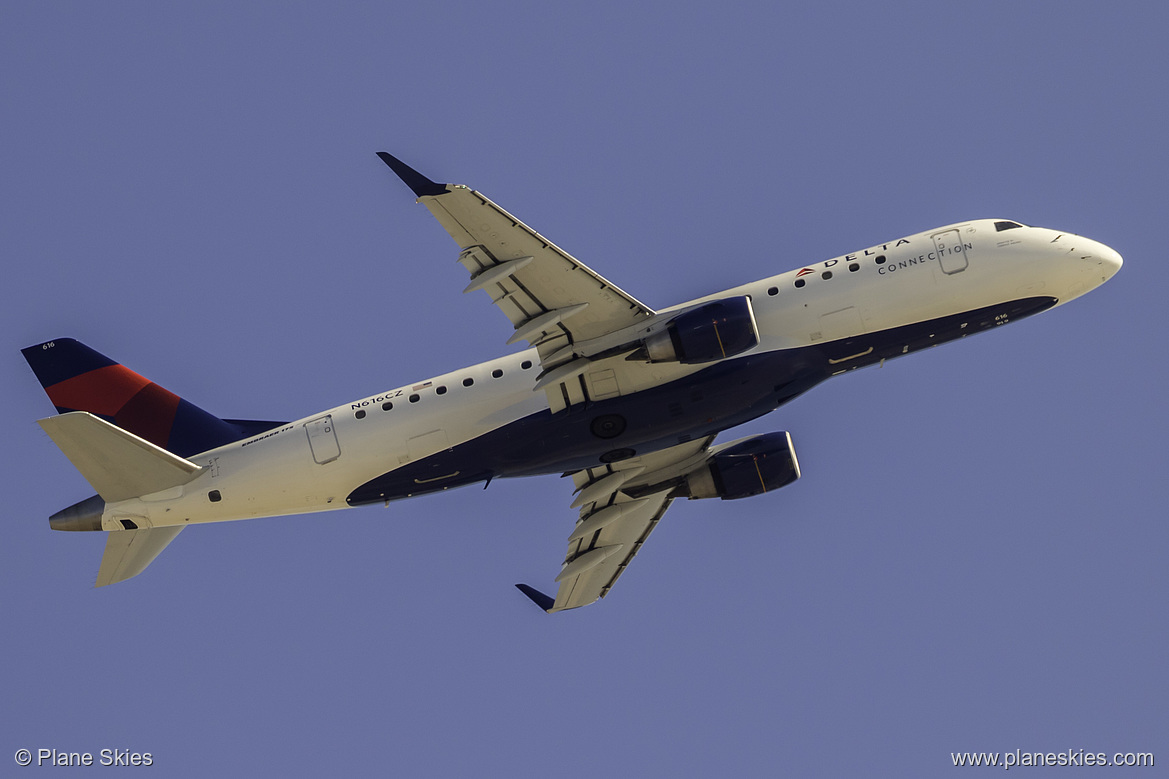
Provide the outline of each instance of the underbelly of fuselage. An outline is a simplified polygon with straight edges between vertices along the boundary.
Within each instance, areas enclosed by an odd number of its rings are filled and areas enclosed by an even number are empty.
[[[839,340],[727,359],[677,381],[625,396],[583,403],[555,414],[547,410],[519,419],[478,437],[378,476],[355,489],[346,500],[351,505],[388,501],[449,489],[494,478],[570,472],[607,463],[621,461],[726,430],[768,413],[830,377],[980,332],[1048,309],[1058,302],[1051,297],[1034,297]]]

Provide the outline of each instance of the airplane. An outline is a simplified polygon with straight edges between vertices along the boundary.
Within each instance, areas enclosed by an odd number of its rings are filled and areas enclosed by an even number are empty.
[[[97,587],[136,577],[187,525],[331,510],[393,501],[506,477],[569,474],[574,487],[570,508],[578,511],[552,596],[524,583],[515,586],[549,614],[590,604],[608,594],[676,498],[738,500],[776,490],[798,480],[801,472],[789,432],[774,432],[715,444],[716,435],[776,409],[829,378],[997,327],[1062,305],[1105,283],[1122,267],[1122,256],[1106,245],[1077,235],[1004,219],[976,219],[899,238],[659,310],[650,309],[473,189],[435,182],[385,152],[379,155],[455,240],[470,280],[463,292],[484,292],[513,325],[507,346],[527,342],[523,351],[368,396],[294,421],[220,419],[73,339],[47,341],[21,351],[59,413],[38,423],[98,493],[52,515],[51,529],[107,532]]]

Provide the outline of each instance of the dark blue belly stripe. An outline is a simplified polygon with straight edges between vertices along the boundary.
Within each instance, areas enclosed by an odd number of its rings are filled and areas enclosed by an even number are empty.
[[[393,500],[447,489],[494,478],[569,472],[647,453],[731,428],[772,411],[835,374],[867,366],[998,326],[1048,309],[1058,302],[1051,297],[1033,297],[897,328],[794,349],[759,353],[724,361],[679,380],[628,396],[584,403],[553,415],[547,410],[526,417],[447,450],[387,472],[356,488],[346,499],[352,505]]]

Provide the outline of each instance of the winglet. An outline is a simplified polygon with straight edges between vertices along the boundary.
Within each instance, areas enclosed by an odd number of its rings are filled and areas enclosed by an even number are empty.
[[[417,197],[442,195],[450,191],[444,185],[434,182],[391,155],[385,152],[378,152],[377,156],[391,168],[416,195]]]
[[[542,609],[546,612],[550,612],[554,604],[554,599],[530,586],[522,583],[515,585],[520,591]]]

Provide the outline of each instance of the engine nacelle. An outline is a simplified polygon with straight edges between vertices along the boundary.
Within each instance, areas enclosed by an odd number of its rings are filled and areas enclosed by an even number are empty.
[[[691,499],[719,497],[724,500],[744,498],[774,490],[792,483],[800,477],[800,469],[790,436],[786,431],[751,437],[715,452],[701,467],[686,476],[685,489]]]
[[[710,362],[739,354],[757,345],[759,341],[758,330],[749,298],[745,296],[710,302],[678,315],[662,330],[648,337],[643,343],[650,362],[679,362],[685,364],[696,364]]]

